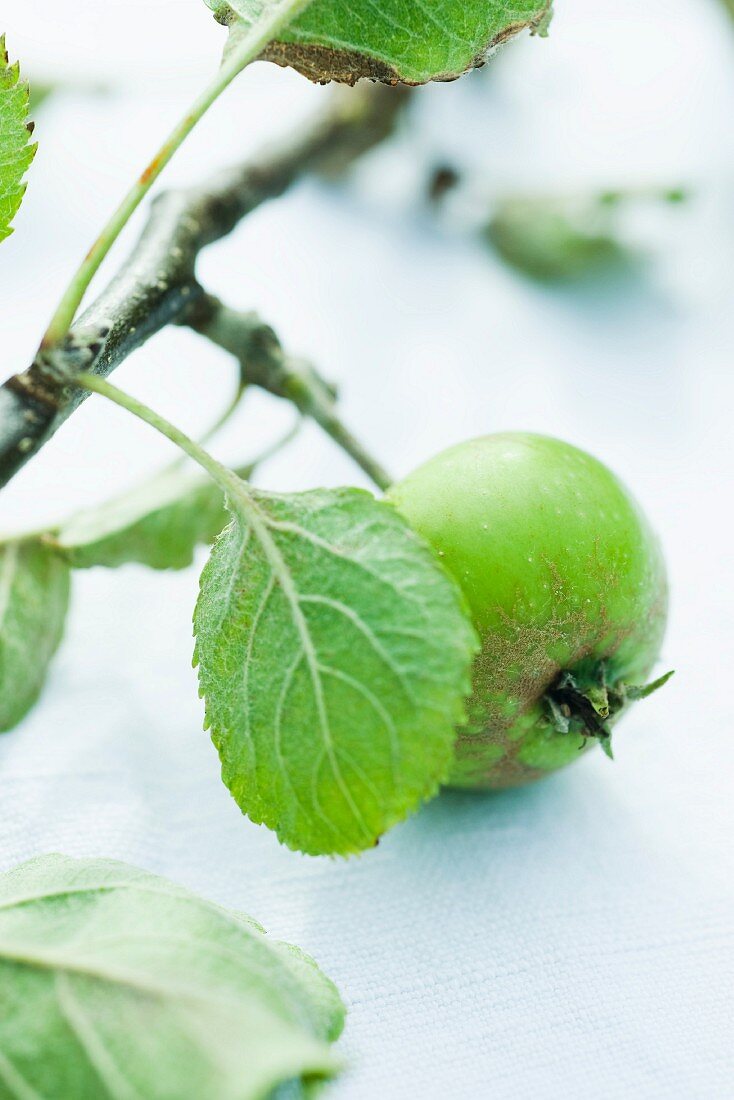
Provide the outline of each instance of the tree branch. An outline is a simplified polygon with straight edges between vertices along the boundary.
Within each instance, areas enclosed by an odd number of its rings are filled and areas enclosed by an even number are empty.
[[[386,490],[392,482],[390,476],[343,423],[337,412],[335,388],[323,379],[309,363],[291,356],[285,352],[274,330],[255,314],[235,311],[211,295],[202,300],[203,310],[189,322],[192,328],[235,356],[240,361],[241,385],[255,385],[294,404],[303,415],[311,418],[345,451],[380,489]]]
[[[346,93],[335,93],[330,111],[313,126],[253,164],[235,168],[198,187],[164,192],[152,205],[149,219],[135,248],[109,285],[73,326],[62,347],[39,352],[32,366],[0,386],[0,488],[8,482],[32,455],[38,451],[85,398],[88,393],[68,383],[69,376],[84,370],[105,377],[154,334],[171,323],[204,325],[213,302],[203,292],[196,279],[195,268],[199,251],[230,233],[241,219],[266,201],[279,196],[307,172],[341,173],[352,161],[390,135],[407,94],[405,90],[368,85]]]

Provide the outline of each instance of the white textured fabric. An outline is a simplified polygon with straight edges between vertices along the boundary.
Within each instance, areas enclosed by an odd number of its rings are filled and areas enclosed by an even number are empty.
[[[345,415],[399,473],[451,441],[505,427],[547,431],[593,450],[633,486],[663,537],[672,574],[672,620],[661,668],[675,666],[678,675],[660,694],[635,708],[620,729],[614,766],[598,753],[535,787],[498,796],[443,795],[360,860],[300,858],[243,818],[218,779],[218,761],[205,733],[189,655],[196,572],[157,576],[136,568],[76,575],[69,631],[40,706],[21,728],[0,740],[0,864],[3,869],[44,850],[115,857],[149,868],[253,915],[275,933],[308,949],[338,983],[351,1009],[341,1049],[350,1069],[329,1093],[340,1100],[495,1097],[499,1100],[723,1100],[731,1095],[732,850],[732,430],[734,341],[732,331],[734,30],[712,0],[561,0],[551,39],[509,48],[487,77],[423,92],[409,159],[387,149],[364,168],[352,196],[308,186],[252,218],[240,233],[205,256],[201,276],[235,305],[262,310],[294,348],[312,356],[343,387]],[[48,65],[71,74],[85,65],[122,86],[102,100],[63,96],[39,119],[40,152],[16,235],[1,248],[0,291],[4,371],[27,361],[66,275],[124,186],[215,60],[220,35],[198,3],[3,0],[3,21],[11,47],[45,76]],[[488,187],[691,183],[697,200],[678,211],[641,211],[631,227],[655,257],[640,277],[611,291],[543,291],[508,273],[475,246],[419,220],[406,200],[421,168],[447,148],[467,163],[484,163]],[[0,529],[25,524],[103,496],[170,453],[148,430],[94,399],[0,498]],[[185,332],[171,332],[144,349],[117,378],[183,426],[200,431],[224,400],[233,369],[227,359]],[[171,178],[196,179],[207,159],[222,164],[325,96],[291,75],[260,66],[218,107],[172,170]],[[282,489],[360,480],[315,430],[308,430],[292,453],[269,466],[263,482]],[[221,443],[221,454],[240,461],[288,419],[285,410],[256,397]],[[148,110],[140,88],[156,95]]]

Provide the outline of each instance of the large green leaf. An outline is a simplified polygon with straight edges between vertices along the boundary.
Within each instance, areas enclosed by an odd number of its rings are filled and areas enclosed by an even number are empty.
[[[177,465],[163,472],[127,493],[94,509],[77,514],[47,540],[77,569],[98,566],[115,567],[136,561],[155,569],[181,569],[191,564],[197,544],[210,544],[228,522],[222,489],[208,477],[188,474]]]
[[[491,49],[525,29],[544,34],[550,19],[552,0],[313,0],[306,9],[264,52],[263,57],[282,65],[290,65],[315,81],[335,80],[352,84],[363,76],[391,83],[421,84],[433,80],[450,80],[483,63]],[[230,26],[233,42],[255,24],[273,0],[206,0],[220,21]]]
[[[292,1082],[288,1096],[305,1096],[310,1081],[332,1075],[338,1067],[329,1046],[342,1030],[344,1010],[336,989],[309,958],[293,947],[270,940],[250,918],[226,911],[157,876],[118,862],[51,855],[35,859],[0,877],[0,1098],[12,1100],[262,1100],[283,1082]]]
[[[280,496],[248,493],[244,503],[232,495],[233,519],[216,543],[202,575],[200,596],[194,616],[201,691],[206,700],[206,719],[221,758],[224,781],[247,816],[274,829],[285,844],[312,854],[354,852],[373,846],[381,834],[436,792],[450,765],[476,643],[459,591],[431,552],[392,507],[359,490],[347,489]]]
[[[30,142],[32,127],[29,121],[29,85],[20,81],[18,64],[10,64],[3,34],[0,38],[0,242],[12,233],[10,226],[20,206],[25,190],[23,178],[34,157],[36,146]]]
[[[0,543],[0,732],[9,730],[21,720],[37,700],[44,683],[48,667],[62,637],[69,598],[69,566],[51,550],[37,541]]]

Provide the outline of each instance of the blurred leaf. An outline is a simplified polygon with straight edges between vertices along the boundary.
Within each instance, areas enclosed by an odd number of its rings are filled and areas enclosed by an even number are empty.
[[[30,84],[30,109],[31,113],[35,113],[44,102],[53,94],[58,86],[54,83],[33,80]]]
[[[357,0],[315,0],[263,54],[264,59],[293,67],[316,82],[338,81],[351,84],[363,77],[394,83],[422,84],[432,80],[450,80],[483,63],[491,49],[525,29],[544,35],[550,21],[552,0],[429,0],[385,0],[365,6]],[[234,41],[254,25],[267,7],[270,0],[206,0],[220,21],[229,25]]]
[[[96,566],[115,567],[134,561],[156,569],[182,569],[191,564],[197,545],[212,543],[228,521],[222,490],[209,477],[193,475],[182,470],[177,464],[116,499],[73,517],[48,539],[74,568],[88,568]],[[241,473],[249,475],[249,468]]]
[[[539,198],[513,198],[501,201],[486,229],[487,238],[504,261],[524,274],[541,281],[569,281],[622,269],[633,262],[633,252],[617,238],[608,209],[598,201],[578,204],[543,197]]]
[[[624,207],[645,202],[678,205],[688,200],[689,192],[681,187],[639,187],[572,196],[554,195],[514,196],[501,200],[485,230],[486,237],[506,263],[529,277],[545,282],[566,282],[630,271],[639,259],[639,253],[621,237],[620,212]]]
[[[110,92],[110,85],[106,83],[81,79],[50,79],[36,78],[32,76],[30,80],[30,107],[32,115],[53,96],[67,92],[90,97],[104,96]]]
[[[129,563],[139,563],[158,570],[180,570],[192,564],[197,546],[213,543],[229,520],[222,489],[207,475],[188,473],[185,462],[179,461],[112,500],[77,514],[44,537],[44,541],[59,553],[75,568],[116,567]],[[248,481],[259,466],[284,448],[296,435],[301,423],[300,417],[293,427],[255,458],[235,471],[239,478]],[[207,438],[219,431],[236,409],[244,390],[239,390],[232,403],[207,434]]]
[[[116,861],[45,855],[0,876],[0,1097],[32,1100],[262,1100],[287,1082],[291,1097],[313,1096],[313,1082],[332,1076],[339,1067],[329,1047],[343,1029],[344,1009],[337,991],[312,960],[292,946],[270,940],[251,918],[220,908],[159,877]]]
[[[58,555],[37,540],[0,543],[0,732],[14,728],[37,701],[43,686],[49,665],[62,637],[68,607],[70,586],[69,567]]]

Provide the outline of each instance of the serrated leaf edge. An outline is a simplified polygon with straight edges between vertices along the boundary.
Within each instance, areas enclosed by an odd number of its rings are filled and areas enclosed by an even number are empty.
[[[2,33],[0,37],[0,87],[19,87],[25,94],[25,104],[26,128],[30,137],[34,134],[35,124],[30,118],[30,88],[28,82],[20,80],[20,61],[10,63],[9,55],[6,42],[6,34]],[[12,214],[5,230],[0,226],[0,244],[14,232],[12,222],[17,214],[27,190],[27,182],[21,178],[18,189],[19,196],[16,208]],[[23,172],[23,176],[28,171],[38,149],[38,142],[29,142],[22,152],[30,158]],[[4,84],[7,77],[7,85]]]
[[[376,846],[384,833],[406,819],[437,794],[450,772],[459,727],[467,720],[466,704],[471,691],[473,659],[480,648],[480,641],[472,624],[466,599],[460,588],[431,547],[411,527],[390,501],[378,501],[367,490],[350,488],[331,491],[363,496],[372,502],[388,509],[406,534],[417,544],[451,587],[464,618],[466,627],[466,669],[453,714],[447,716],[454,731],[454,740],[447,744],[446,759],[439,774],[428,777],[422,792],[413,796],[412,801],[385,818],[382,832],[375,837],[355,811],[355,820],[360,821],[369,841],[364,846],[341,843],[338,849],[326,850],[322,847],[299,846],[282,837],[277,828],[255,812],[244,808],[237,802],[244,815],[257,825],[264,825],[273,831],[285,847],[311,855],[323,855],[345,857],[358,854]],[[204,729],[210,733],[218,752],[224,731],[217,728],[213,721],[207,696],[200,684],[199,695],[205,702],[205,718]],[[332,554],[337,554],[336,548],[306,529],[296,524],[290,526],[291,533],[299,533],[308,540],[319,542],[324,550]],[[249,495],[245,499],[244,508],[238,510],[235,504],[233,509],[246,525],[251,525],[251,501]],[[273,520],[259,509],[260,527],[283,527],[283,523]],[[290,574],[279,549],[270,536],[265,535],[285,572]],[[198,644],[194,650],[193,667],[199,666]],[[286,500],[290,494],[268,494],[271,498]],[[223,761],[221,773],[224,784],[230,790],[225,774],[226,768]],[[229,524],[216,540],[212,552],[228,530]],[[350,562],[364,569],[368,566],[351,557]],[[206,566],[200,577],[200,595],[206,570]],[[299,609],[304,628],[308,633],[308,625]],[[330,828],[338,834],[338,829],[327,820]],[[199,605],[197,600],[194,616],[194,626]],[[350,796],[347,804],[353,806]]]

